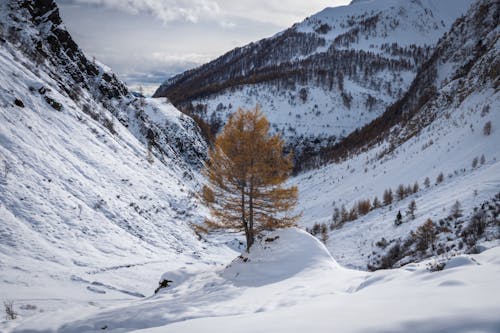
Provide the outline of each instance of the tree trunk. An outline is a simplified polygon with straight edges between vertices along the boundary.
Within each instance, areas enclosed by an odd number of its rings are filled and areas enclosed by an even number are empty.
[[[248,230],[249,238],[248,236],[249,242],[247,242],[247,250],[248,252],[251,246],[254,242],[254,222],[253,201],[253,195],[254,197],[253,191],[253,187],[254,186],[250,185],[249,200],[249,214],[248,218],[249,222]]]
[[[253,242],[250,238],[249,227],[246,216],[245,211],[245,191],[243,186],[241,189],[241,215],[242,223],[244,228],[246,240],[246,251],[249,252],[249,250]]]

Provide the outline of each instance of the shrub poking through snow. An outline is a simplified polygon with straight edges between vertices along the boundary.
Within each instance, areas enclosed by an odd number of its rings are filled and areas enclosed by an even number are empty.
[[[5,318],[7,320],[12,320],[16,319],[18,314],[15,312],[14,307],[14,302],[12,301],[6,301],[4,302]]]
[[[486,122],[483,128],[483,133],[485,136],[489,136],[491,133],[492,126],[491,121],[487,121],[489,122]]]
[[[474,157],[473,161],[472,162],[472,168],[475,169],[478,165],[478,161],[479,163],[478,157]]]
[[[430,180],[427,176],[424,181],[424,186],[427,188],[431,187],[430,186]]]
[[[438,184],[443,182],[444,180],[444,174],[442,172],[437,176],[436,181],[437,185]]]
[[[397,226],[401,225],[403,221],[402,222],[402,217],[401,210],[400,212],[399,210],[397,214],[394,222],[396,226]]]

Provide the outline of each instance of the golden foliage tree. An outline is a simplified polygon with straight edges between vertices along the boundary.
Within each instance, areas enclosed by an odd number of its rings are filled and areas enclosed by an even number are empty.
[[[240,109],[230,117],[222,132],[216,139],[214,147],[210,151],[206,171],[210,184],[204,188],[203,197],[210,208],[215,221],[207,221],[211,227],[216,227],[241,230],[245,232],[248,252],[252,245],[256,234],[262,230],[288,227],[294,225],[298,217],[287,214],[297,204],[297,187],[283,187],[292,170],[292,158],[283,154],[283,140],[277,135],[269,135],[269,122],[257,106],[254,110],[247,111]]]

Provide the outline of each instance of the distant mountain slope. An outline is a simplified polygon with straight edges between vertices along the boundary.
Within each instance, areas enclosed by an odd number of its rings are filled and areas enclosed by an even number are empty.
[[[0,281],[2,299],[58,299],[64,307],[66,302],[96,298],[137,297],[152,293],[162,271],[167,267],[175,268],[197,259],[201,250],[208,255],[200,263],[207,263],[214,247],[200,241],[189,225],[203,221],[204,212],[197,199],[200,177],[196,169],[206,153],[206,145],[192,119],[181,113],[165,100],[152,100],[135,97],[109,69],[86,57],[73,41],[61,22],[56,4],[49,0],[0,1]]]
[[[320,138],[330,143],[381,115],[386,107],[402,96],[413,79],[418,68],[427,57],[436,42],[458,16],[465,12],[473,0],[441,1],[374,0],[353,2],[350,6],[329,8],[274,36],[232,51],[209,63],[174,77],[164,83],[155,93],[155,97],[168,97],[177,107],[201,116],[216,126],[239,107],[249,108],[260,104],[276,130],[281,130],[292,144],[296,145],[309,136],[313,140]]]
[[[317,170],[306,172],[291,181],[299,186],[301,207],[304,213],[303,225],[312,228],[314,223],[324,223],[331,228],[324,237],[317,226],[313,232],[324,238],[334,258],[342,264],[358,267],[383,268],[402,265],[433,255],[447,257],[463,252],[474,252],[500,244],[500,151],[497,146],[500,141],[500,50],[499,2],[492,0],[481,0],[474,4],[465,16],[458,19],[439,42],[431,58],[422,67],[407,93],[382,116],[362,129],[350,135],[339,145],[323,152],[323,161],[331,164]],[[434,226],[429,233],[436,238],[425,247],[417,245],[419,229],[430,218]],[[392,188],[393,200],[384,204],[384,192]],[[396,225],[397,213],[401,212],[400,226]],[[409,206],[415,200],[415,211],[411,213]],[[318,160],[311,160],[312,166],[318,167]],[[367,201],[368,210],[358,204]],[[373,204],[376,196],[379,203]]]
[[[309,160],[302,161],[303,165],[321,163],[344,158],[356,151],[369,149],[373,145],[385,140],[391,140],[391,145],[386,151],[390,151],[426,127],[446,110],[459,107],[466,98],[474,94],[484,93],[491,89],[495,92],[499,89],[500,84],[499,80],[500,54],[498,41],[499,29],[499,23],[498,4],[481,2],[482,6],[475,4],[474,10],[470,10],[467,17],[459,18],[454,24],[451,30],[444,35],[439,41],[429,60],[425,62],[407,91],[402,98],[388,108],[382,116],[350,135],[340,144],[322,149],[317,159],[316,155]]]

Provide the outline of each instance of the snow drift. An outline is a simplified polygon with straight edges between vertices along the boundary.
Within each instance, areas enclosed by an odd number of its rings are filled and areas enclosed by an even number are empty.
[[[266,284],[278,282],[300,274],[306,274],[319,269],[324,270],[339,268],[337,264],[328,252],[324,245],[311,235],[302,230],[295,228],[290,228],[260,235],[256,242],[252,247],[249,253],[244,253],[233,261],[222,273],[223,277],[234,282],[235,285],[242,286],[258,286]]]

